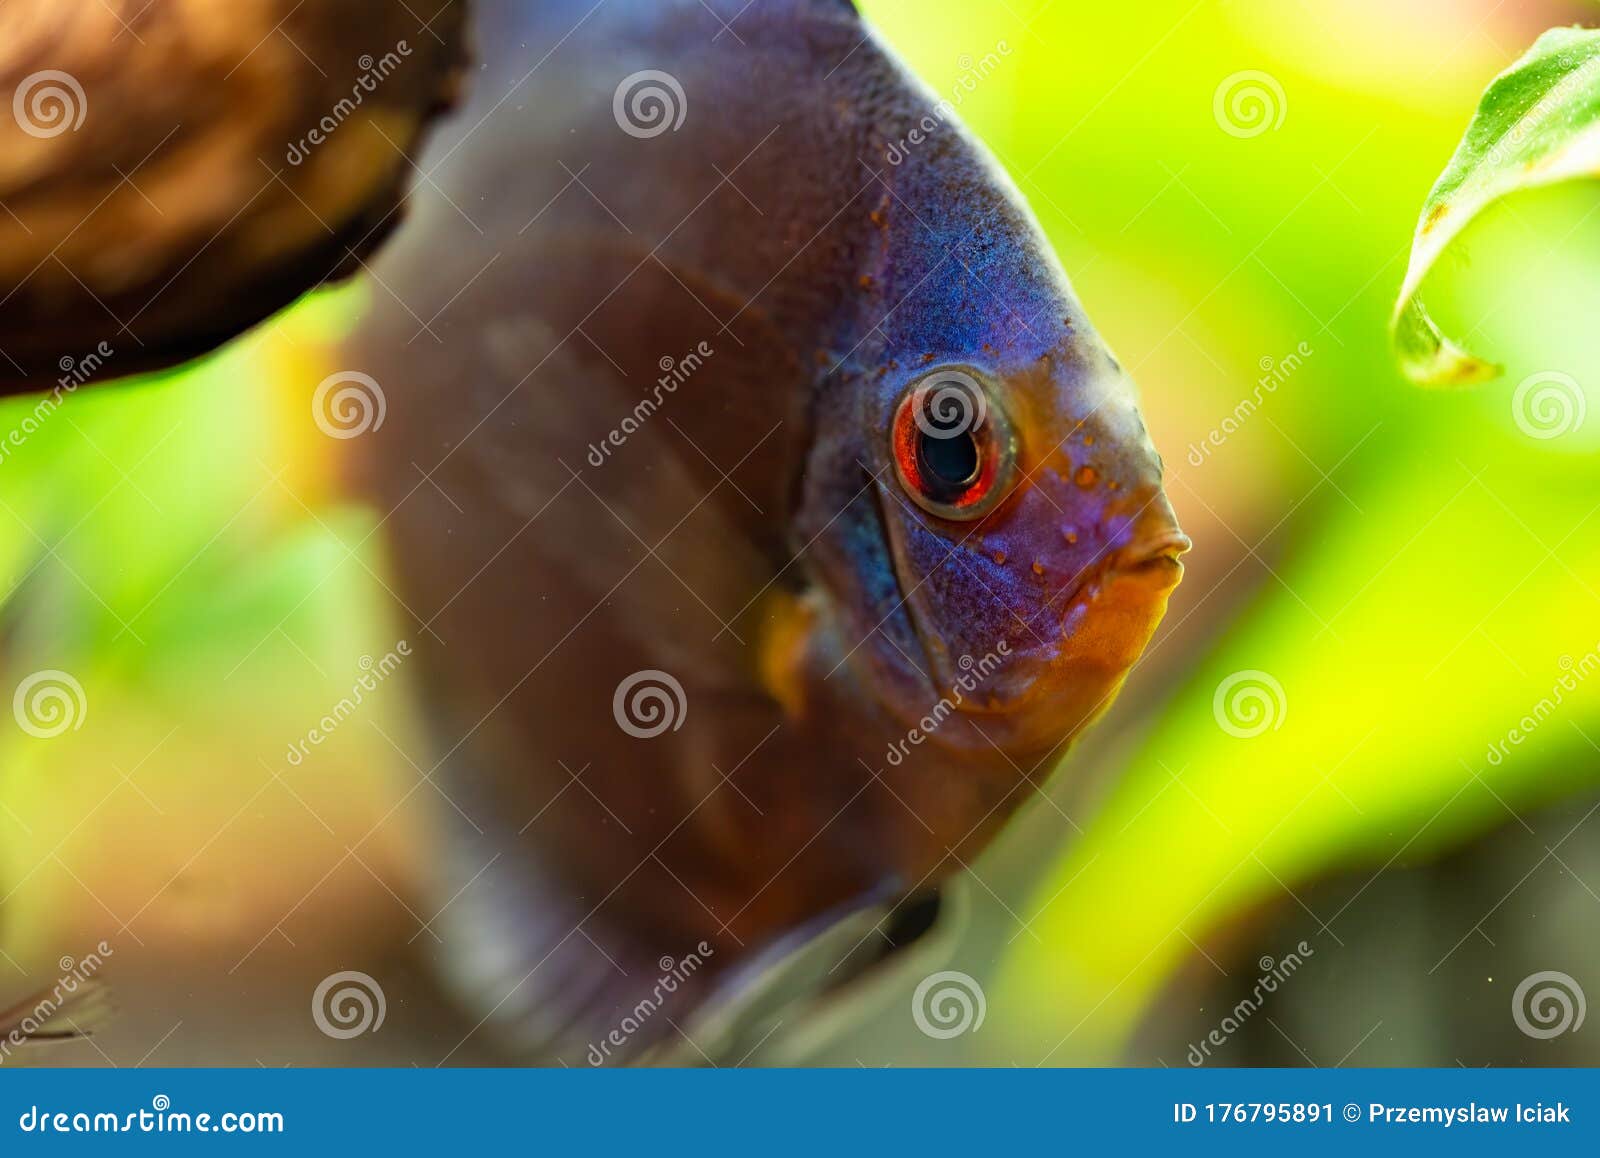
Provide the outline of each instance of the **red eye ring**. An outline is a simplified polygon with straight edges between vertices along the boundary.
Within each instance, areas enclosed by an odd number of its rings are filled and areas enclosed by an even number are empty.
[[[976,370],[964,367],[943,367],[914,382],[896,408],[891,430],[891,453],[899,482],[915,503],[937,517],[964,521],[977,520],[996,508],[1006,497],[1015,474],[1016,446],[1011,426],[992,389]]]

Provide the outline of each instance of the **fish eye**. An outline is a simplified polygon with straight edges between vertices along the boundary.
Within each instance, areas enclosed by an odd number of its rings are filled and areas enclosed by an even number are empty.
[[[934,371],[912,384],[896,409],[892,429],[892,454],[898,479],[910,498],[926,511],[940,518],[968,521],[987,515],[1006,497],[1014,475],[1016,448],[1011,426],[993,391],[974,370],[947,367]]]

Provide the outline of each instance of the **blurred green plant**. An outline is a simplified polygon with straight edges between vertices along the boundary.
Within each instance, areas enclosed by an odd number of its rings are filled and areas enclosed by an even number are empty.
[[[29,984],[30,964],[52,974],[55,946],[161,925],[201,944],[271,923],[326,867],[279,850],[291,823],[295,849],[340,848],[329,825],[342,825],[351,841],[393,805],[395,753],[374,727],[342,729],[314,776],[285,768],[285,750],[348,689],[363,655],[381,655],[393,647],[395,626],[380,585],[381,545],[371,511],[336,504],[325,439],[314,430],[306,387],[324,373],[318,356],[350,321],[352,296],[323,295],[185,370],[133,383],[0,403],[0,705],[0,977],[4,989]],[[42,734],[12,725],[19,682],[38,671],[67,673],[81,694],[69,724]],[[406,743],[404,691],[375,699],[363,716]],[[231,885],[270,857],[271,868],[248,890]],[[115,374],[114,355],[98,371]]]

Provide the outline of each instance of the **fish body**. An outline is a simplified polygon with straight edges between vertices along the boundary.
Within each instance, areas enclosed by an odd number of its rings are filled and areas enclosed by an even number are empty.
[[[772,951],[865,904],[928,894],[975,856],[1115,693],[1161,617],[1185,550],[1126,377],[1094,332],[1019,192],[931,93],[913,80],[845,0],[733,0],[524,4],[487,0],[475,10],[481,66],[462,110],[432,144],[408,222],[373,266],[375,307],[341,357],[382,386],[387,420],[361,442],[392,545],[398,597],[416,622],[449,839],[448,951],[469,994],[519,1044],[571,1061],[635,1057]]]

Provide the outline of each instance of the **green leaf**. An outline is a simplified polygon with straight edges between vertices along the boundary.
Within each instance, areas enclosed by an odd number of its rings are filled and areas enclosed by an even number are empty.
[[[1498,375],[1501,368],[1463,349],[1440,331],[1428,314],[1418,291],[1444,251],[1489,205],[1516,192],[1600,174],[1600,30],[1561,28],[1546,32],[1529,53],[1490,85],[1462,142],[1425,203],[1416,232],[1410,264],[1391,325],[1396,356],[1409,379],[1427,386],[1462,386],[1484,382]]]

